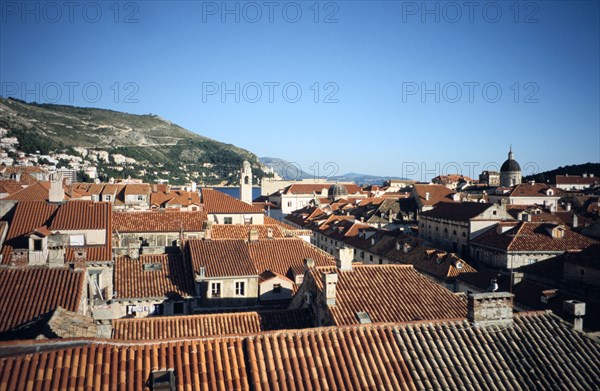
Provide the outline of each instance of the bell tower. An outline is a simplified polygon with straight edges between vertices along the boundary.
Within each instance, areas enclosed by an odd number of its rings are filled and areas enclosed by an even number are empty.
[[[244,161],[243,166],[240,171],[240,197],[241,201],[251,205],[252,203],[252,172],[250,163],[248,161]]]

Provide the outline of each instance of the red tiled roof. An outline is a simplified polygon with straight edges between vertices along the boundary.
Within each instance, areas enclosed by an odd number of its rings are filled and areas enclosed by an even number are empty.
[[[288,230],[296,230],[296,228],[286,223],[276,219],[269,216],[265,216],[264,219],[264,224],[269,224],[278,225],[282,228]]]
[[[12,194],[23,189],[23,187],[17,182],[13,180],[0,180],[0,193],[5,193]]]
[[[112,215],[114,229],[120,232],[178,232],[182,229],[186,232],[199,232],[203,230],[203,225],[207,218],[206,213],[202,212],[168,211],[117,212],[116,210]]]
[[[465,320],[420,321],[401,324],[374,324],[276,331],[238,337],[200,338],[171,341],[132,343],[77,339],[66,341],[34,341],[2,343],[0,347],[10,353],[0,359],[0,389],[20,391],[27,389],[112,389],[147,390],[153,370],[173,368],[177,389],[188,390],[361,390],[370,389],[403,390],[438,389],[457,390],[554,389],[557,385],[567,389],[594,390],[600,388],[600,381],[596,375],[600,370],[600,344],[593,339],[583,336],[552,314],[543,312],[529,312],[515,315],[512,327],[475,327]]]
[[[594,176],[590,176],[586,177],[575,175],[555,175],[555,183],[558,185],[566,185],[577,184],[579,185],[584,184],[591,185],[597,182],[600,182],[600,178]]]
[[[218,225],[216,224],[212,226],[212,239],[242,239],[249,240],[249,235],[251,230],[255,230],[258,234],[259,239],[267,239],[269,230],[271,230],[273,238],[282,238],[285,236],[280,226],[278,225],[246,225],[222,224]]]
[[[422,212],[419,216],[439,219],[461,221],[469,221],[478,216],[494,205],[493,204],[476,202],[462,202],[460,203],[441,203],[433,209],[428,211]]]
[[[201,190],[202,194],[202,200],[204,204],[205,211],[208,213],[222,213],[241,214],[245,213],[256,214],[264,214],[262,209],[245,203],[220,191],[208,188],[204,188]]]
[[[182,207],[186,207],[190,205],[201,205],[200,197],[198,192],[179,191],[170,191],[169,193],[163,192],[157,192],[151,193],[150,198],[150,204],[154,206],[163,207],[167,207],[171,205],[181,205]]]
[[[78,312],[82,296],[85,278],[85,271],[73,271],[68,268],[29,267],[14,269],[0,269],[0,333],[55,309],[59,306],[69,311]]]
[[[49,228],[56,231],[67,230],[96,230],[109,229],[109,223],[112,207],[111,203],[105,202],[81,201],[71,201],[62,204],[53,218]]]
[[[422,205],[431,206],[441,202],[453,202],[452,196],[454,192],[443,185],[431,184],[433,185],[415,184],[413,189],[417,194]],[[429,200],[426,199],[426,193],[429,193]]]
[[[21,201],[17,203],[14,215],[9,225],[9,229],[3,250],[2,265],[10,265],[13,249],[17,249],[28,248],[28,243],[25,235],[37,228],[43,226],[48,225],[53,214],[57,210],[58,206],[44,201]]]
[[[194,280],[190,265],[179,255],[160,254],[162,255],[142,255],[136,260],[123,256],[115,258],[114,277],[114,289],[117,293],[119,299],[131,298],[164,297],[174,298],[194,296]],[[156,264],[161,266],[160,270],[144,270],[144,264]]]
[[[135,319],[115,319],[112,323],[113,328],[112,339],[127,340],[156,340],[223,336],[258,333],[262,331],[276,330],[284,328],[297,329],[309,327],[307,310],[300,310],[283,310],[259,312],[251,312],[229,313],[198,315],[152,317]]]
[[[49,181],[35,181],[24,188],[3,199],[9,200],[22,201],[47,201],[49,197],[50,183]],[[73,192],[71,197],[69,196],[68,187],[63,185],[63,189],[65,192],[64,199],[67,200],[74,198],[80,197],[82,195],[78,192]]]
[[[328,308],[332,316],[333,324],[338,325],[360,324],[356,314],[362,311],[367,312],[373,322],[405,322],[415,320],[428,320],[454,318],[465,318],[467,314],[467,307],[464,298],[453,293],[414,270],[413,266],[405,265],[353,265],[351,271],[338,272],[338,282],[336,288],[336,305]],[[310,273],[315,282],[321,296],[323,288],[323,275],[338,271],[333,267],[312,269]]]
[[[515,186],[510,193],[510,197],[543,197],[547,196],[546,193],[547,190],[551,190],[554,192],[551,196],[555,197],[559,197],[562,193],[562,191],[547,184],[541,183],[536,183],[532,184],[528,183],[523,183]]]
[[[267,269],[285,276],[290,268],[299,268],[303,267],[305,258],[312,258],[315,262],[315,266],[328,266],[335,265],[335,259],[331,256],[299,238],[287,238],[289,239],[269,240],[259,240],[258,242],[248,243],[248,249],[250,256],[256,267],[261,273]]]
[[[259,274],[248,252],[246,243],[242,240],[187,240],[188,248],[194,272],[198,274],[203,266],[207,277],[257,276]]]
[[[150,194],[150,188],[149,184],[126,184],[125,187],[124,191],[124,195],[145,195]]]
[[[472,244],[495,248],[506,251],[529,251],[538,252],[542,251],[555,252],[562,252],[572,250],[581,250],[598,243],[598,242],[575,232],[564,226],[564,237],[560,238],[553,238],[547,231],[547,230],[558,226],[552,223],[523,222],[505,223],[499,224],[511,228],[500,235],[495,226],[471,241]]]
[[[333,185],[329,183],[323,184],[293,184],[287,187],[283,190],[283,194],[312,194],[314,193],[321,194],[324,189],[326,194],[329,189]],[[361,193],[361,187],[355,184],[342,184],[347,190],[349,195],[359,193]]]

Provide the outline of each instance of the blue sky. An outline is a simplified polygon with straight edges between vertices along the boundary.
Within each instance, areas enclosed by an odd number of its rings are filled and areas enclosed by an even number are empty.
[[[598,1],[520,1],[436,2],[386,1],[288,2],[184,1],[12,2],[0,1],[0,94],[27,100],[98,107],[141,114],[154,113],[203,135],[246,148],[260,156],[278,157],[295,162],[308,173],[317,161],[323,173],[325,163],[334,162],[342,173],[351,171],[384,175],[410,175],[418,180],[432,171],[478,175],[482,168],[502,164],[510,143],[526,174],[568,164],[600,161],[600,10]]]

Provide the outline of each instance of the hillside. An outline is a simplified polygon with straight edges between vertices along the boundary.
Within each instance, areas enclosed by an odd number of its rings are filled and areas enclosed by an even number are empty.
[[[585,173],[589,174],[593,174],[596,176],[600,176],[600,163],[585,163],[583,164],[578,164],[574,165],[562,166],[553,170],[548,171],[528,176],[523,178],[523,181],[528,181],[533,180],[540,183],[555,183],[555,175],[581,175]]]
[[[236,173],[245,159],[251,162],[255,175],[262,178],[263,174],[257,157],[249,151],[199,135],[155,115],[137,115],[109,110],[58,105],[27,103],[17,100],[0,98],[0,127],[9,130],[5,137],[15,137],[19,140],[18,150],[27,153],[45,155],[63,153],[85,157],[86,152],[81,149],[107,151],[110,155],[119,154],[129,158],[125,165],[111,159],[98,163],[98,172],[105,176],[126,177],[130,175],[152,181],[168,176],[175,182],[183,183],[192,179],[209,184],[216,184],[226,181],[231,185],[238,179]]]

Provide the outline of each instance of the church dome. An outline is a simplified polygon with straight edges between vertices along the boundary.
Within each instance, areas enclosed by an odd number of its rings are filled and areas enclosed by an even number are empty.
[[[331,199],[338,199],[344,197],[348,195],[348,191],[346,187],[341,184],[337,183],[333,185],[328,189],[328,197]]]
[[[520,166],[517,161],[513,159],[513,154],[511,148],[508,155],[508,159],[503,163],[501,167],[500,172],[520,172],[521,170]]]

